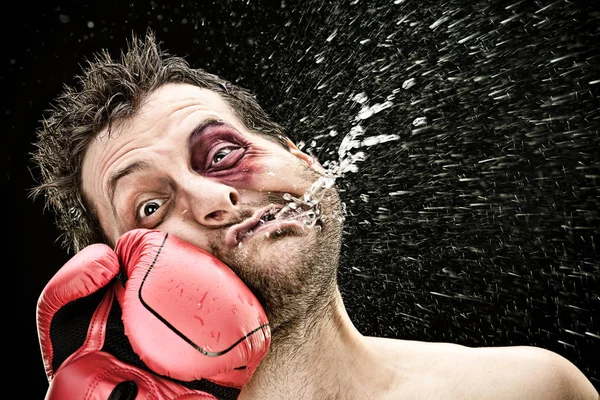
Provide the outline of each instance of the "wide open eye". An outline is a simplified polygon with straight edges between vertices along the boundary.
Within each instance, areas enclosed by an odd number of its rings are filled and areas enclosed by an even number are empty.
[[[138,219],[142,220],[149,217],[157,211],[166,201],[166,199],[151,199],[142,203],[141,203],[138,209],[137,213]]]

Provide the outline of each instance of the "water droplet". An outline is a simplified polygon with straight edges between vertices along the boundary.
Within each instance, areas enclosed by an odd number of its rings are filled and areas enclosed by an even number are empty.
[[[402,84],[402,89],[408,89],[416,84],[416,82],[414,78],[412,78],[405,80]]]
[[[426,117],[418,117],[413,120],[412,125],[416,127],[425,125],[426,123]]]

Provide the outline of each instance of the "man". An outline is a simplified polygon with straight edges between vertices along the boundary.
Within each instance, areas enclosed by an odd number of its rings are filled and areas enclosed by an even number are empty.
[[[48,206],[56,211],[58,227],[64,232],[65,241],[76,253],[98,241],[113,247],[126,232],[142,228],[164,231],[214,255],[232,269],[259,299],[269,320],[272,338],[270,350],[239,394],[240,399],[599,399],[594,387],[574,365],[557,354],[535,347],[469,348],[447,343],[429,343],[362,336],[349,318],[335,280],[341,246],[342,217],[340,201],[334,188],[318,187],[326,173],[316,160],[299,150],[278,125],[272,122],[249,93],[215,76],[189,68],[183,60],[163,54],[151,33],[143,39],[134,38],[122,59],[115,62],[105,53],[91,63],[81,79],[81,87],[66,89],[40,131],[35,156],[44,177],[35,194],[47,193]],[[320,196],[303,200],[316,190]]]

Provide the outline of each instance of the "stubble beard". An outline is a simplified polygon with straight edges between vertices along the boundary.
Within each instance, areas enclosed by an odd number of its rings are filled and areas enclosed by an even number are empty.
[[[271,327],[272,345],[276,345],[281,342],[291,343],[297,331],[313,325],[326,314],[334,302],[334,297],[337,289],[336,280],[342,236],[343,219],[340,199],[336,189],[328,189],[320,204],[321,216],[317,227],[295,228],[286,229],[269,237],[257,238],[229,253],[217,256],[229,266],[244,282],[255,295],[265,310]]]

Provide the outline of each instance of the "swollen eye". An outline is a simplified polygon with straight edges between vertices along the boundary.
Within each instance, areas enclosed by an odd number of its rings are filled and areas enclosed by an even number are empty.
[[[243,147],[224,147],[215,152],[211,159],[209,167],[207,172],[213,172],[225,170],[234,167],[240,160],[244,155],[247,150]]]
[[[229,154],[233,151],[229,148],[225,148],[220,150],[214,155],[212,162],[212,165],[214,165],[218,163],[222,160]]]

